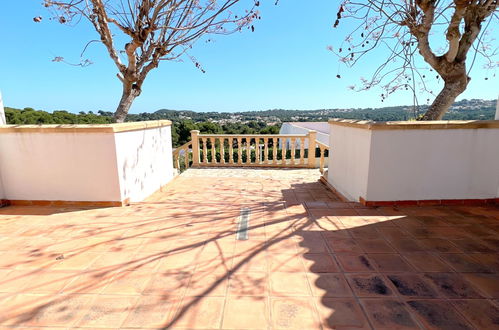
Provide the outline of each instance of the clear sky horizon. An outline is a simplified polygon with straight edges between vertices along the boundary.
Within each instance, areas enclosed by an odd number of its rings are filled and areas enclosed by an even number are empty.
[[[206,72],[202,73],[187,58],[182,62],[164,62],[147,77],[142,93],[133,104],[130,113],[151,112],[161,109],[228,112],[275,109],[296,109],[309,110],[331,108],[352,108],[379,107],[412,104],[412,95],[407,92],[397,92],[382,103],[379,96],[382,92],[378,89],[367,92],[350,91],[348,86],[358,84],[361,76],[368,77],[384,55],[375,53],[353,69],[339,66],[337,57],[326,49],[330,45],[338,45],[344,37],[347,26],[332,28],[340,0],[315,0],[313,6],[300,1],[282,0],[275,6],[273,1],[263,1],[260,9],[262,20],[255,22],[255,32],[246,31],[226,36],[215,36],[213,43],[197,42],[190,54],[199,60]],[[79,111],[114,111],[121,96],[121,84],[116,77],[117,70],[101,44],[92,43],[85,56],[95,63],[85,68],[50,61],[58,55],[71,62],[78,62],[80,53],[87,42],[98,37],[89,23],[84,21],[72,28],[49,20],[49,14],[38,0],[4,1],[0,6],[0,28],[4,49],[0,56],[0,86],[5,106],[18,108],[31,107],[48,111],[58,110]],[[478,60],[471,74],[472,79],[468,88],[458,99],[496,99],[498,95],[498,79],[480,69],[482,63]],[[34,23],[32,18],[39,15],[45,19],[40,23]],[[342,79],[335,77],[339,73]]]

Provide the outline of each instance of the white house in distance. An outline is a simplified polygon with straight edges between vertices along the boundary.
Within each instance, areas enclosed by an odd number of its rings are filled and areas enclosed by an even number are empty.
[[[317,133],[316,140],[328,146],[329,148],[329,126],[328,122],[287,122],[282,124],[279,134],[307,134],[314,129]],[[308,148],[308,139],[305,142],[305,148]],[[299,144],[299,141],[296,142]]]

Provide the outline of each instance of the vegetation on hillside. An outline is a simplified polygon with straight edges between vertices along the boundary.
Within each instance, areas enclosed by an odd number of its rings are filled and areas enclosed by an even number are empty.
[[[186,143],[189,139],[191,130],[198,129],[201,133],[212,134],[278,134],[282,122],[303,121],[325,121],[331,118],[339,118],[384,121],[409,120],[414,118],[413,108],[408,106],[396,106],[396,107],[353,109],[290,110],[279,109],[262,111],[252,111],[231,113],[225,112],[200,112],[177,110],[160,110],[149,113],[131,114],[127,115],[127,121],[141,121],[167,119],[173,122],[172,136],[175,147]],[[50,113],[42,110],[35,110],[31,108],[17,109],[5,107],[7,123],[12,124],[105,124],[113,122],[113,113],[102,111],[95,113],[91,111],[76,114],[61,110]],[[496,100],[462,100],[454,104],[444,118],[450,120],[489,120],[494,118]]]

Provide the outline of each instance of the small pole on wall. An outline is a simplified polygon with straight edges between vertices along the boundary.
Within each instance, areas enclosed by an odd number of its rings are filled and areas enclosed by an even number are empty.
[[[2,94],[0,90],[0,125],[5,125],[7,124],[6,121],[5,113],[3,103]]]
[[[496,103],[496,105],[495,120],[499,120],[499,96]]]

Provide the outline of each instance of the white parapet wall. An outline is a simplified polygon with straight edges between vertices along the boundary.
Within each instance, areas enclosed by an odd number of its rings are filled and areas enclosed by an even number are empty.
[[[122,199],[128,199],[133,202],[142,200],[161,188],[169,182],[174,176],[173,167],[172,151],[171,126],[157,127],[159,128],[120,132],[115,135],[116,152],[121,193]]]
[[[347,199],[373,205],[381,205],[385,202],[419,202],[450,203],[470,200],[489,202],[496,202],[499,197],[499,121],[444,121],[422,122],[390,122],[382,123],[334,119],[329,121],[331,154],[329,160],[328,183]]]
[[[108,205],[115,205],[142,200],[160,188],[173,178],[171,127],[171,121],[144,122],[102,125],[10,125],[0,126],[0,179],[3,184],[3,199],[20,204],[56,202],[71,202]]]

